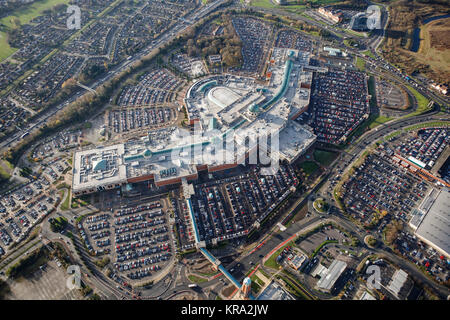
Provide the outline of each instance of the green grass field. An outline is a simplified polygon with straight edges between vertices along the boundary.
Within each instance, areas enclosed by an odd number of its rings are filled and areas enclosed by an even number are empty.
[[[14,170],[14,166],[12,164],[5,160],[0,160],[0,180],[6,180],[10,178],[13,170]]]
[[[410,126],[394,132],[377,141],[379,143],[381,143],[401,134],[404,132],[414,131],[415,130],[423,128],[438,127],[450,127],[450,122],[444,121],[434,121],[430,122],[422,123]]]
[[[311,161],[306,161],[300,164],[301,169],[302,168],[306,175],[310,175],[314,173],[315,172],[319,169],[319,167],[315,162]]]
[[[292,241],[278,249],[277,251],[270,256],[264,264],[266,266],[275,269],[277,269],[281,266],[276,262],[276,259],[287,246],[293,246],[294,244],[294,242]]]
[[[256,6],[266,8],[273,8],[277,7],[276,5],[272,4],[273,3],[269,0],[252,0],[251,3],[252,6]]]
[[[61,210],[65,211],[69,209],[69,205],[71,194],[70,189],[67,189],[67,192],[66,197],[64,201],[61,205]]]
[[[410,86],[407,85],[408,90],[414,95],[417,101],[418,105],[418,107],[415,113],[415,114],[419,114],[427,110],[427,106],[430,101],[430,100],[425,97],[416,90]]]
[[[306,8],[306,4],[307,2],[319,4],[324,4],[329,3],[336,2],[336,0],[320,0],[304,1],[304,3],[297,4],[283,5],[277,5],[273,3],[269,0],[252,0],[250,4],[253,6],[261,7],[266,8],[279,8],[288,11],[296,13],[301,13],[295,11],[300,10],[304,10],[302,9]],[[290,2],[289,0],[288,3]]]
[[[18,18],[21,24],[26,24],[34,18],[38,16],[45,10],[50,9],[54,6],[58,4],[68,4],[70,0],[42,0],[34,2],[30,5],[20,8],[16,10],[10,15],[1,19],[0,18],[0,22],[4,25],[9,28],[14,28],[13,19]]]
[[[364,71],[365,69],[365,60],[361,59],[363,58],[357,57],[356,58],[356,66],[360,71]]]
[[[374,119],[373,120],[369,125],[369,129],[372,129],[376,127],[381,124],[382,124],[390,120],[392,120],[392,118],[384,116],[379,116]]]
[[[353,31],[355,30],[340,28],[342,31],[352,35],[357,36],[363,38],[365,38],[364,34],[359,32]]]
[[[188,279],[192,282],[195,283],[199,283],[206,282],[207,280],[207,279],[195,276],[196,275],[188,275]]]
[[[314,159],[322,165],[325,166],[329,166],[333,161],[336,157],[337,155],[336,153],[324,150],[320,150],[316,149],[314,152]]]
[[[409,131],[416,130],[421,128],[438,127],[450,127],[450,123],[445,121],[435,121],[433,122],[428,122],[426,123],[418,124],[404,128],[404,131]]]
[[[6,32],[2,31],[0,31],[0,62],[2,61],[19,49],[13,48],[8,44]]]
[[[361,53],[374,59],[375,59],[375,57],[373,53],[369,50],[365,50],[367,51],[364,51]]]

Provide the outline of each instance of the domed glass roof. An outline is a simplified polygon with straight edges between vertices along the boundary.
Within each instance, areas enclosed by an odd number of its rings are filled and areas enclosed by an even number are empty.
[[[249,111],[253,113],[257,113],[259,111],[259,107],[255,104],[252,104],[251,106],[250,104]]]

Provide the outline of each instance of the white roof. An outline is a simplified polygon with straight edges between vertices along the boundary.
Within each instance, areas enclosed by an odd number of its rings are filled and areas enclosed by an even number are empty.
[[[329,290],[333,287],[335,283],[338,279],[341,274],[343,273],[347,266],[347,264],[343,261],[338,260],[334,260],[328,269],[326,276],[321,278],[317,283],[317,286],[322,289]]]
[[[426,215],[422,220],[416,231],[416,235],[424,240],[448,257],[450,257],[450,192],[448,188],[444,188],[439,194]]]
[[[404,270],[398,269],[394,274],[388,287],[386,288],[390,291],[396,296],[397,296],[407,279],[408,275]]]

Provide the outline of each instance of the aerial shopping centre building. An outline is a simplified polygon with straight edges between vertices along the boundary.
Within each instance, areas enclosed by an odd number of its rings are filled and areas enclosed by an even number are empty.
[[[312,70],[309,65],[310,53],[289,49],[274,48],[267,71],[266,81],[262,83],[252,78],[225,74],[206,77],[195,82],[187,91],[184,101],[189,123],[195,129],[193,134],[176,127],[165,128],[149,132],[147,136],[128,142],[74,152],[72,189],[74,197],[102,190],[116,188],[126,184],[152,180],[156,186],[161,186],[196,180],[200,171],[212,172],[231,168],[245,163],[246,159],[251,158],[261,146],[254,138],[266,136],[271,143],[278,138],[280,148],[271,151],[271,157],[292,163],[314,143],[317,138],[309,127],[299,124],[293,120],[307,110],[310,101]]]

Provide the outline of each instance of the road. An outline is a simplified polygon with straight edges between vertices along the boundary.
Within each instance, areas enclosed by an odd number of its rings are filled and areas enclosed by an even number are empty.
[[[124,61],[107,72],[105,76],[91,84],[90,88],[95,90],[118,74],[126,69],[154,50],[158,49],[176,37],[183,32],[196,21],[202,19],[216,10],[216,8],[223,4],[226,0],[219,0],[202,7],[200,10],[193,12],[161,35],[150,45],[143,49],[137,54]],[[7,138],[0,142],[0,150],[9,147],[22,140],[22,135],[26,132],[32,133],[42,127],[48,119],[67,106],[75,101],[85,93],[79,91],[64,102],[44,112],[30,123],[21,131],[16,132]]]
[[[204,18],[225,1],[217,1],[190,15],[162,35],[153,43],[138,54],[132,57],[113,68],[101,79],[93,83],[90,87],[94,90],[121,72],[153,50],[159,48],[185,30],[195,21]],[[398,120],[389,123],[383,124],[367,133],[353,145],[350,151],[341,154],[338,162],[346,168],[366,147],[389,133],[409,125],[432,120],[448,120],[448,117],[439,116],[437,109],[427,114]],[[287,240],[296,236],[299,232],[324,219],[324,216],[318,215],[307,221],[300,221],[290,226],[283,232],[277,233],[267,238],[263,245],[257,250],[249,253],[239,259],[243,270],[249,270],[259,261],[276,247]],[[442,295],[446,291],[427,277],[409,262],[404,260],[389,252],[386,252],[387,248],[383,248],[376,251],[381,251],[401,267],[406,269],[416,277],[429,285],[438,289]],[[155,287],[145,292],[145,297],[150,298],[162,297],[167,298],[177,292],[183,292],[191,289],[186,285],[177,285],[178,282],[171,279],[169,286]],[[111,281],[99,272],[95,272],[89,280],[110,298],[124,297],[124,294],[111,285]],[[78,92],[66,101],[38,117],[25,130],[31,132],[38,129],[54,114],[79,98],[84,93]],[[355,234],[363,244],[363,237],[355,225],[348,221],[343,216],[332,215],[325,217],[334,221]],[[299,19],[321,28],[325,27],[314,20],[295,14],[276,9],[269,9],[257,8],[258,11],[267,12],[279,12],[289,17]],[[0,148],[8,147],[14,142],[22,140],[23,131],[14,134],[0,143]],[[372,58],[364,57],[367,61],[381,68],[398,79],[398,75],[385,67],[382,62]],[[417,90],[423,94],[429,96],[438,101],[446,102],[419,84]],[[370,46],[374,52],[380,43],[380,37],[368,41]],[[219,278],[199,285],[202,289],[219,283]],[[327,27],[331,31],[342,37],[352,37],[336,28]],[[182,277],[182,267],[176,269],[178,273],[177,278]],[[69,242],[69,249],[73,254],[72,246]],[[238,279],[242,280],[244,275],[238,275]],[[187,278],[180,282],[187,283]],[[89,261],[91,257],[85,256]],[[235,262],[230,267],[239,263]],[[387,24],[387,18],[383,25]],[[357,36],[355,40],[361,40]]]
[[[384,124],[375,129],[370,131],[362,136],[360,140],[354,144],[349,152],[343,152],[330,168],[331,175],[336,173],[334,171],[338,165],[344,168],[348,167],[365,150],[367,146],[372,144],[376,141],[392,132],[407,126],[434,120],[448,120],[448,117],[442,118],[437,109],[427,114],[397,120],[390,123]],[[250,251],[228,267],[229,269],[241,262],[243,270],[249,270],[271,251],[282,243],[295,237],[298,233],[324,218],[325,216],[317,216],[305,222],[304,219],[289,227],[283,232],[276,232],[277,226],[273,227],[268,236],[258,243],[262,246],[257,245],[258,250]],[[417,278],[433,287],[436,287],[443,296],[448,289],[442,286],[439,286],[427,277],[414,266],[389,252],[386,252],[387,248],[383,248],[382,252],[391,257],[394,262],[399,262],[399,266],[404,268],[412,273]],[[332,214],[325,217],[333,220],[337,223],[353,233],[359,239],[360,243],[364,243],[364,237],[366,234],[359,231],[357,226],[352,223],[342,214]],[[234,274],[239,281],[243,280],[245,272],[238,274]],[[333,202],[333,198],[323,195],[329,203]]]

